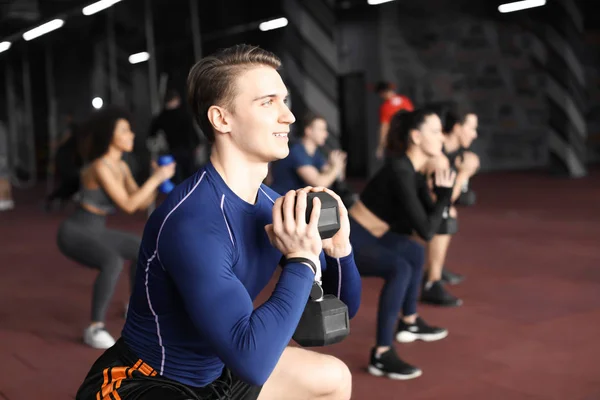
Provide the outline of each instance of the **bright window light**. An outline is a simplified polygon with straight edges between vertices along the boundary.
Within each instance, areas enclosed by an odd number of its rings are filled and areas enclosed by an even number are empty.
[[[135,64],[147,61],[150,57],[149,53],[147,52],[142,52],[134,54],[133,54],[129,56],[129,61],[131,64]]]
[[[284,17],[283,17],[271,20],[260,23],[259,28],[262,31],[267,31],[277,29],[284,27],[288,25],[288,20]]]
[[[55,19],[51,21],[41,25],[28,31],[23,34],[23,38],[27,41],[32,40],[45,34],[60,28],[64,25],[64,20],[59,19]]]
[[[522,10],[537,7],[543,6],[546,4],[546,0],[525,0],[509,3],[503,4],[498,7],[499,12],[504,13],[508,13]]]

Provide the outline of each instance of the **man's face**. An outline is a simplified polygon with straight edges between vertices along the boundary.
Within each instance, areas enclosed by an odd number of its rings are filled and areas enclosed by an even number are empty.
[[[328,136],[327,123],[325,120],[319,118],[314,120],[311,125],[306,128],[305,133],[306,137],[312,141],[318,146],[323,146],[325,143]]]
[[[269,162],[285,158],[289,154],[288,135],[291,124],[295,122],[295,118],[286,104],[288,91],[279,74],[274,68],[267,66],[257,66],[243,71],[237,76],[235,86],[235,97],[232,104],[231,117],[231,136],[234,144],[247,155],[249,160],[260,162]]]
[[[379,94],[380,98],[384,101],[389,99],[394,93],[392,90],[386,89],[388,90],[383,90],[379,92]]]

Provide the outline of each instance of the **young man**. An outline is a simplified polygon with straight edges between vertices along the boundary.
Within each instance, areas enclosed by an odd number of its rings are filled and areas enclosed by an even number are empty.
[[[351,375],[345,364],[336,358],[288,345],[304,309],[317,271],[322,266],[324,290],[339,296],[348,306],[350,317],[356,313],[360,300],[361,284],[349,241],[349,222],[346,208],[334,193],[339,205],[341,228],[333,238],[321,241],[318,232],[319,201],[315,201],[309,224],[305,220],[307,193],[318,188],[290,191],[282,198],[261,183],[267,174],[268,163],[288,156],[287,134],[295,119],[285,103],[286,88],[278,72],[280,61],[275,55],[255,47],[239,45],[203,59],[191,69],[188,79],[189,102],[199,124],[212,146],[211,159],[207,165],[177,187],[149,218],[142,241],[136,281],[122,338],[95,363],[79,391],[77,399],[261,399],[349,399],[351,394]],[[283,266],[278,283],[268,300],[254,310],[253,302],[272,277],[281,259]]]
[[[384,150],[386,146],[387,136],[389,129],[389,124],[394,114],[401,110],[414,111],[414,106],[408,97],[396,93],[392,84],[388,82],[378,82],[375,88],[376,93],[382,98],[383,102],[380,107],[380,128],[379,143],[376,154],[378,159],[382,159],[384,156]]]
[[[302,136],[298,142],[290,146],[288,157],[272,164],[272,180],[271,188],[282,195],[289,191],[309,186],[331,187],[337,179],[342,178],[345,172],[346,162],[346,153],[339,150],[333,150],[329,156],[329,160],[325,159],[319,148],[325,145],[328,136],[327,123],[323,117],[313,113],[308,113],[304,119]]]

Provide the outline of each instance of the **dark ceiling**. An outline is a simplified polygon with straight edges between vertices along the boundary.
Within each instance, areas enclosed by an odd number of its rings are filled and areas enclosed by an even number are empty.
[[[6,0],[0,2],[0,40],[5,37],[20,33],[40,22],[45,21],[64,13],[71,13],[82,17],[78,19],[85,20],[80,11],[84,6],[94,3],[95,0]],[[269,18],[281,14],[280,0],[232,0],[206,1],[198,0],[202,34],[221,30],[230,26]],[[151,0],[154,12],[155,24],[168,29],[169,25],[176,29],[184,19],[189,17],[189,2],[185,0]],[[116,6],[121,10],[125,9],[133,28],[143,22],[144,0],[124,0]]]
[[[198,0],[200,10],[201,32],[205,35],[220,31],[229,27],[276,16],[281,13],[281,0],[229,0],[207,1]],[[0,0],[0,40],[15,34],[19,34],[38,23],[67,12],[74,12],[80,15],[80,10],[83,6],[93,3],[94,0]],[[498,18],[497,5],[505,1],[499,0],[422,0],[418,2],[411,0],[397,0],[404,7],[415,12],[426,10],[445,14],[449,11],[459,11],[483,18]],[[161,34],[171,38],[170,31],[177,31],[177,27],[184,19],[189,17],[188,0],[152,0],[155,16],[155,23],[161,27]],[[143,28],[143,18],[141,14],[145,0],[125,0],[118,6],[121,10],[127,9],[128,18],[121,18],[120,24],[130,24],[132,30]],[[600,0],[575,0],[581,8],[585,19],[586,30],[600,30],[600,13],[594,12],[593,8]],[[369,7],[366,0],[324,0],[340,12],[354,8]],[[79,18],[83,28],[92,28],[88,19]]]

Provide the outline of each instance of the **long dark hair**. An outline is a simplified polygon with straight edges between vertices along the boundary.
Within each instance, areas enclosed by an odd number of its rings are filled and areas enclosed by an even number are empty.
[[[390,156],[398,156],[404,154],[410,145],[410,132],[413,130],[419,130],[427,117],[438,114],[433,109],[427,108],[413,110],[411,111],[401,110],[394,115],[391,120],[387,138],[386,150]]]
[[[80,130],[82,145],[80,148],[82,158],[84,163],[89,163],[104,155],[108,150],[111,142],[113,138],[116,125],[119,120],[123,119],[131,123],[131,116],[129,112],[122,108],[114,106],[110,106],[92,114],[82,125]]]

